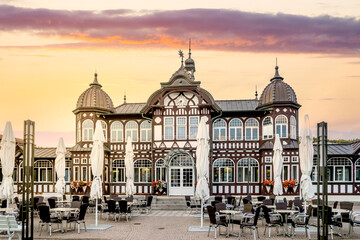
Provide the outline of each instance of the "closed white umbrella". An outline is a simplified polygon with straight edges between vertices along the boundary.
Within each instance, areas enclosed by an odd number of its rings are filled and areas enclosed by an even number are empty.
[[[208,130],[206,126],[205,119],[203,116],[198,127],[197,138],[196,160],[197,180],[198,178],[196,189],[196,194],[201,200],[201,229],[203,226],[203,202],[209,199],[210,196],[209,191],[208,181],[209,175],[209,134]]]
[[[274,186],[273,193],[276,195],[281,195],[283,194],[283,190],[281,176],[283,166],[283,162],[282,155],[283,149],[281,144],[279,135],[277,134],[276,133],[275,140],[273,151],[274,151],[273,158],[274,178],[275,178],[274,182]]]
[[[313,191],[311,178],[310,176],[312,171],[313,165],[313,157],[314,153],[312,136],[310,128],[309,116],[305,114],[303,127],[301,137],[301,142],[299,146],[299,150],[300,164],[302,175],[300,183],[301,190],[301,194],[305,201],[309,201],[315,196]]]
[[[93,145],[90,157],[90,161],[94,178],[91,188],[90,196],[96,199],[96,215],[95,224],[97,227],[98,223],[98,210],[97,212],[98,206],[98,199],[102,197],[102,181],[101,177],[103,173],[104,159],[104,146],[105,138],[103,133],[103,129],[100,121],[97,121],[96,124],[93,142]]]
[[[61,137],[59,140],[58,145],[56,150],[55,169],[58,179],[55,185],[55,189],[57,193],[63,195],[65,192],[65,158],[66,150],[63,138]]]
[[[131,196],[135,194],[136,189],[134,185],[134,162],[133,160],[134,156],[131,138],[130,135],[127,140],[126,149],[125,161],[126,175],[127,180],[126,183],[126,195]]]
[[[7,199],[7,208],[9,205],[10,199],[12,199],[14,193],[13,180],[12,175],[13,175],[15,160],[15,146],[16,144],[11,122],[7,122],[5,128],[2,139],[0,145],[0,156],[2,168],[3,181],[0,187],[0,194],[1,198]]]

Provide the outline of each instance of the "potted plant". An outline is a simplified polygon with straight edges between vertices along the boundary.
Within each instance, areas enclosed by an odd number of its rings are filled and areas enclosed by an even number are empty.
[[[291,180],[287,180],[283,181],[283,187],[285,192],[289,193],[293,193],[295,192],[298,185],[298,181],[295,179],[289,179]]]
[[[271,187],[272,189],[274,185],[274,181],[266,179],[267,180],[264,180],[263,184],[265,187],[268,193],[270,193]]]
[[[164,185],[165,185],[165,182],[162,180],[156,180],[158,181],[153,181],[152,184],[152,188],[153,186],[155,191],[153,192],[157,192],[161,194],[162,194]]]

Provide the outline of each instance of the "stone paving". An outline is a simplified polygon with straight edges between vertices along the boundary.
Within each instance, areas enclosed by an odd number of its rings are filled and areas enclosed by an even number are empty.
[[[136,240],[149,239],[169,239],[173,240],[182,239],[214,239],[214,232],[210,232],[210,237],[207,236],[207,232],[188,232],[188,226],[200,226],[200,218],[188,214],[184,211],[164,211],[158,210],[156,211],[152,211],[149,215],[143,214],[138,216],[134,216],[127,222],[122,218],[120,222],[115,222],[112,220],[104,220],[99,218],[99,224],[105,224],[112,225],[112,227],[106,230],[88,230],[86,233],[83,229],[79,235],[77,232],[72,231],[64,233],[59,232],[53,233],[50,238],[49,233],[43,230],[41,236],[39,236],[39,232],[36,231],[39,220],[38,216],[34,218],[35,226],[35,230],[34,235],[35,239],[132,239]],[[228,239],[253,239],[252,231],[246,230],[245,235],[238,237],[231,237]],[[94,214],[87,214],[86,219],[87,226],[94,224],[95,216]],[[258,225],[259,229],[260,239],[267,239],[264,235],[264,228],[260,220]],[[273,227],[271,239],[290,239],[292,238],[281,236],[277,236],[275,229]],[[293,239],[306,239],[305,232],[297,232]],[[360,239],[360,228],[355,228],[355,232],[351,238],[352,239]],[[238,225],[234,225],[234,231],[238,233],[240,229]],[[204,222],[205,227],[209,224],[209,219],[205,217]],[[341,238],[335,235],[334,239],[347,239],[350,237],[346,236]],[[224,239],[227,237],[223,235],[217,235],[217,239]],[[312,231],[311,235],[312,239],[316,239],[316,233]],[[345,225],[345,229],[348,230],[348,225]],[[56,225],[52,228],[55,229]],[[225,228],[221,231],[224,232]]]

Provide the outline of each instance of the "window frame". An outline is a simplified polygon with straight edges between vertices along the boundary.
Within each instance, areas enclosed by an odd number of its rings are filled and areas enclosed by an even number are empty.
[[[111,123],[110,128],[110,142],[114,143],[123,142],[124,125],[123,124],[121,121],[115,121]],[[116,124],[120,126],[118,126],[114,125]]]
[[[139,126],[138,122],[134,120],[129,120],[131,121],[126,122],[125,127],[125,138],[126,142],[129,136],[130,136],[132,140],[132,142],[138,142],[138,138]],[[134,123],[134,125],[132,126],[130,125]]]
[[[39,183],[49,183],[53,182],[54,169],[53,165],[50,160],[42,159],[38,160],[37,159],[34,163],[34,182]],[[42,173],[44,169],[45,171],[45,179],[47,180],[42,180]],[[50,166],[41,166],[43,165],[37,166],[38,165],[45,162]],[[49,176],[49,170],[51,170],[51,174]],[[50,176],[50,181],[49,179]]]
[[[156,182],[158,180],[162,180],[166,182],[167,181],[166,178],[167,176],[166,171],[165,160],[161,158],[157,160],[156,159],[155,166],[155,178]],[[161,163],[162,162],[164,163]]]
[[[219,158],[214,161],[212,169],[213,177],[213,183],[235,183],[235,179],[236,175],[235,170],[235,164],[233,160],[229,158]],[[224,160],[229,160],[232,164],[232,166],[216,166],[217,162],[220,162]],[[218,173],[218,180],[215,179],[215,176],[216,168],[219,168]],[[227,173],[222,176],[224,177],[225,175],[226,180],[222,180],[221,178],[221,174],[222,172]],[[229,181],[229,177],[232,174],[232,181]],[[229,169],[231,169],[232,167],[232,173],[230,173],[229,175]],[[222,170],[223,169],[225,170]]]
[[[255,141],[259,140],[259,121],[255,118],[250,118],[245,121],[245,140],[248,141]],[[248,134],[247,133],[249,129],[250,131],[250,138],[248,138]],[[256,130],[256,136],[254,136],[254,130]]]
[[[151,183],[152,177],[152,161],[148,159],[137,159],[134,163],[134,182],[137,183]],[[145,182],[142,177],[142,176],[145,171]],[[148,163],[145,163],[146,162]]]
[[[220,118],[221,119],[216,119],[213,123],[213,141],[226,141],[227,139],[227,124],[225,120]],[[217,125],[219,126],[216,126]]]
[[[262,136],[264,140],[268,139],[272,139],[274,136],[274,129],[273,120],[271,116],[267,116],[263,119],[262,124]],[[266,119],[270,119],[270,124],[264,125],[264,123]],[[264,135],[268,132],[271,132],[271,135]],[[267,130],[268,129],[270,130]]]
[[[242,158],[237,162],[237,182],[240,183],[248,183],[246,182],[254,183],[258,183],[260,178],[259,169],[260,165],[258,161],[254,158]],[[250,159],[250,181],[248,181],[248,174],[247,174],[249,171],[248,167],[248,163],[249,159]],[[246,165],[239,165],[246,160]],[[240,172],[242,172],[242,174],[241,176],[243,176],[242,179],[240,179]],[[258,178],[255,181],[254,177]],[[255,163],[257,165],[252,165]]]
[[[238,118],[233,118],[229,123],[229,141],[242,141],[243,139],[243,122]],[[241,124],[239,125],[232,126],[232,125],[234,122],[238,121],[236,122]],[[232,129],[234,132],[234,137],[232,137]],[[239,134],[238,132],[239,129]]]
[[[174,117],[164,117],[164,137],[163,135],[164,140],[174,140]],[[167,120],[171,120],[171,123],[167,123]],[[168,131],[170,132],[167,132]]]
[[[276,117],[275,122],[275,134],[279,134],[279,137],[282,138],[288,138],[288,125],[289,121],[287,117],[284,115],[280,115]],[[285,120],[286,122],[282,121]],[[284,135],[285,132],[285,137]],[[279,126],[279,130],[278,128]]]
[[[90,119],[85,119],[82,123],[82,141],[85,142],[89,142],[93,141],[94,129],[94,122]]]
[[[344,157],[333,157],[329,159],[328,160],[327,164],[328,168],[328,172],[327,175],[329,183],[330,182],[338,182],[351,183],[353,178],[353,172],[352,174],[353,169],[353,165],[352,161],[348,158]],[[342,179],[340,180],[337,179],[337,170],[340,169],[342,170]],[[337,160],[342,161],[344,161],[339,163],[340,164],[333,165],[332,162]],[[348,169],[349,176],[349,180],[345,180],[346,178],[346,169]],[[345,160],[347,163],[351,163],[349,165],[345,165]]]
[[[297,139],[297,127],[296,118],[294,116],[290,116],[290,138],[293,139]]]
[[[114,159],[111,164],[111,182],[114,183],[125,183],[126,181],[126,173],[125,160],[123,159]],[[114,181],[114,172],[115,174],[115,180],[117,181]]]
[[[187,136],[187,120],[186,116],[177,116],[176,119],[176,139],[179,140],[186,140]],[[182,130],[184,135],[182,136],[180,136],[180,129]],[[185,122],[181,123],[180,124],[180,119],[182,122],[182,120]]]
[[[197,116],[189,116],[189,139],[196,139],[198,130],[199,121],[199,117]],[[195,125],[192,121],[192,119],[196,119],[196,123],[197,122]]]
[[[142,121],[140,125],[140,142],[151,142],[152,140],[152,126],[150,121],[146,120],[144,121]],[[146,124],[150,124],[148,126],[144,127]]]

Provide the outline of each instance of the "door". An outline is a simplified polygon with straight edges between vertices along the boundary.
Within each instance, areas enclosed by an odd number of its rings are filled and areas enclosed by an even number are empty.
[[[169,184],[169,195],[194,195],[194,165],[192,160],[189,156],[185,155],[177,155],[170,161],[169,172],[170,179]]]

